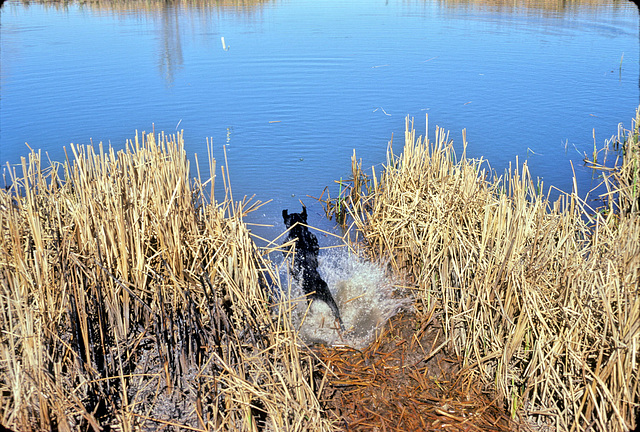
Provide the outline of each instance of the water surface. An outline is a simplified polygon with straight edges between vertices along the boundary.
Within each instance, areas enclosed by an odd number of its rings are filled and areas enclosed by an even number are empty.
[[[533,175],[564,190],[571,190],[572,160],[582,195],[597,183],[591,172],[583,166],[582,158],[598,145],[617,131],[619,121],[629,127],[639,101],[638,9],[629,1],[577,2],[565,7],[541,5],[515,7],[487,1],[375,0],[340,2],[333,0],[286,0],[216,6],[214,2],[200,1],[191,7],[182,2],[132,2],[130,7],[115,9],[102,2],[95,6],[7,2],[1,10],[0,135],[0,164],[17,164],[29,147],[46,151],[53,160],[64,160],[64,145],[103,141],[119,148],[138,131],[184,131],[188,154],[206,162],[206,142],[209,137],[220,165],[226,147],[234,196],[254,195],[262,201],[273,199],[254,219],[278,225],[272,229],[257,229],[262,235],[274,237],[282,230],[280,210],[299,208],[298,198],[312,204],[307,195],[320,196],[324,187],[348,176],[353,149],[366,167],[383,162],[392,133],[399,150],[406,116],[415,117],[418,129],[423,132],[426,113],[432,128],[436,124],[450,130],[453,140],[460,144],[462,128],[466,128],[470,156],[486,158],[499,173],[517,158],[528,161]],[[319,208],[310,214],[312,223],[320,224]]]

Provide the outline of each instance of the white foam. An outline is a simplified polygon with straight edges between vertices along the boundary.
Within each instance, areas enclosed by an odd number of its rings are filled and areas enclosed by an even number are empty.
[[[328,305],[321,301],[314,301],[309,305],[303,295],[302,289],[293,278],[288,278],[286,271],[287,265],[283,265],[283,280],[289,280],[291,284],[291,301],[295,303],[293,319],[301,337],[307,343],[321,343],[329,345],[347,345],[359,349],[364,347],[370,343],[378,330],[393,316],[401,310],[409,308],[412,302],[406,294],[397,289],[391,279],[387,277],[384,270],[381,266],[363,259],[343,248],[336,248],[320,251],[318,271],[327,284],[339,308],[344,326],[344,331],[340,331],[338,323]]]

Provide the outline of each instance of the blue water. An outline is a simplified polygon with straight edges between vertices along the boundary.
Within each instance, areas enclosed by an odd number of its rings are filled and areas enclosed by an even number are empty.
[[[105,142],[119,148],[138,131],[183,131],[189,156],[197,153],[205,170],[207,137],[212,140],[219,166],[226,146],[234,196],[255,195],[261,201],[271,200],[255,218],[278,227],[256,231],[268,237],[281,231],[280,209],[299,207],[298,198],[311,205],[308,195],[319,196],[324,188],[350,173],[350,158],[354,149],[365,167],[384,162],[388,140],[394,135],[397,150],[401,147],[405,115],[415,117],[419,131],[424,131],[424,118],[451,131],[452,139],[460,144],[462,128],[466,128],[470,156],[486,158],[499,173],[518,157],[528,161],[533,175],[563,190],[571,190],[571,160],[578,176],[580,194],[586,193],[598,180],[582,164],[583,153],[592,153],[594,131],[598,147],[617,130],[620,121],[628,128],[639,102],[638,10],[631,2],[610,0],[597,5],[574,5],[558,11],[442,1],[361,0],[341,2],[333,0],[285,0],[240,7],[166,5],[162,10],[107,10],[85,5],[55,6],[7,1],[1,10],[0,133],[0,164],[17,164],[30,148],[45,150],[53,160],[64,160],[63,147],[73,143]],[[310,219],[317,224],[321,210],[316,209]]]

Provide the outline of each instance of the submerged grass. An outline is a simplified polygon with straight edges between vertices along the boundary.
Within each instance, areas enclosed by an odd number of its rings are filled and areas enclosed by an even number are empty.
[[[392,318],[382,333],[366,348],[358,350],[349,347],[319,348],[317,353],[331,368],[332,372],[327,382],[322,400],[331,415],[350,432],[374,432],[384,430],[391,432],[448,430],[457,432],[482,431],[506,432],[516,429],[516,425],[477,380],[460,370],[460,360],[445,356],[442,349],[444,336],[437,327],[424,322],[420,323],[412,313],[402,313]]]
[[[12,186],[0,194],[0,423],[16,430],[222,430],[329,430],[331,424],[321,416],[314,379],[318,361],[308,352],[300,350],[287,307],[270,309],[269,284],[277,283],[277,273],[256,249],[242,218],[252,207],[248,201],[234,202],[228,192],[224,202],[208,203],[206,189],[213,184],[191,179],[181,134],[172,136],[143,134],[117,153],[87,146],[73,146],[65,164],[45,164],[41,154],[34,152],[22,161],[21,174],[13,173]]]
[[[347,212],[355,229],[354,237],[366,243],[372,255],[389,260],[392,269],[412,280],[416,293],[416,308],[423,321],[435,310],[451,351],[463,360],[466,371],[492,386],[504,410],[539,430],[587,431],[626,431],[636,427],[640,398],[639,365],[640,330],[640,217],[638,213],[638,116],[626,142],[624,163],[605,178],[609,187],[608,204],[616,210],[602,213],[589,207],[576,193],[563,194],[552,204],[531,177],[526,164],[510,170],[501,178],[489,178],[490,171],[483,161],[456,155],[446,132],[437,128],[434,142],[416,136],[412,122],[407,121],[403,154],[397,157],[390,152],[381,176],[365,176],[354,155],[353,170],[354,185],[341,191],[340,211]],[[329,212],[338,210],[335,200],[329,201]]]

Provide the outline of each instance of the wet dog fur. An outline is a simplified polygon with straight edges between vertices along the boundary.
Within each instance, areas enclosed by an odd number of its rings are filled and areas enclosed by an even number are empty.
[[[308,230],[307,223],[307,216],[306,207],[303,206],[302,212],[289,214],[287,209],[282,211],[285,227],[289,229],[287,241],[295,239],[296,251],[293,264],[293,273],[294,277],[302,286],[304,292],[308,295],[309,301],[320,300],[327,304],[331,308],[342,329],[342,321],[338,307],[326,283],[321,277],[318,271],[318,258],[319,250],[318,241],[315,235]]]

